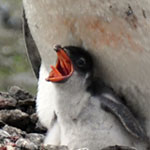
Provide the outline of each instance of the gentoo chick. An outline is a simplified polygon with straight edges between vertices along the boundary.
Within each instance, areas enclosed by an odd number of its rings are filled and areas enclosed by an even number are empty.
[[[47,86],[50,86],[50,88],[44,88],[40,90],[46,91],[49,90],[49,96],[46,98],[52,97],[48,100],[43,100],[39,103],[38,101],[40,98],[37,99],[37,109],[41,117],[41,121],[45,119],[49,122],[49,126],[53,125],[54,130],[50,131],[49,132],[46,139],[46,144],[51,144],[52,139],[59,140],[59,144],[63,145],[67,145],[70,149],[87,148],[91,150],[95,150],[103,148],[107,146],[113,145],[117,145],[134,146],[140,150],[146,150],[146,144],[141,143],[144,141],[148,142],[148,139],[143,128],[139,123],[132,113],[121,101],[113,92],[113,91],[105,86],[100,79],[94,77],[94,69],[93,58],[87,51],[82,48],[73,46],[67,46],[62,48],[60,45],[55,48],[58,57],[56,66],[51,66],[52,71],[49,74],[47,81]],[[53,107],[54,119],[49,119],[49,117],[46,108],[49,104],[48,101],[53,101]],[[51,123],[47,120],[54,121]],[[41,115],[40,111],[44,113]],[[45,110],[41,109],[45,108]]]

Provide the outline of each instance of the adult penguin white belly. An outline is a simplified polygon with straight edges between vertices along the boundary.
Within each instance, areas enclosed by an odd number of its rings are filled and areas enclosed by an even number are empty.
[[[43,60],[47,73],[50,70],[49,65],[54,63],[55,57],[50,57],[55,55],[52,47],[56,44],[81,46],[92,52],[98,65],[96,70],[100,70],[98,73],[108,85],[112,87],[118,94],[122,94],[126,99],[126,102],[132,109],[146,128],[146,132],[150,137],[150,118],[149,113],[150,99],[149,101],[150,93],[150,86],[149,82],[150,74],[150,54],[149,45],[150,34],[149,30],[150,24],[149,19],[150,13],[149,9],[150,3],[148,0],[140,1],[141,0],[131,1],[121,1],[117,0],[113,1],[104,1],[92,0],[94,1],[87,0],[86,3],[82,1],[71,1],[66,0],[62,1],[58,0],[53,1],[49,0],[29,0],[31,1],[24,0],[25,9],[31,31],[34,39],[37,45]]]

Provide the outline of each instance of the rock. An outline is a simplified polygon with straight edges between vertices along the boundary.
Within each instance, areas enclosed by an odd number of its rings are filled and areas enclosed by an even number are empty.
[[[36,124],[38,120],[38,117],[36,113],[33,113],[30,117],[32,123]]]
[[[17,105],[17,108],[26,113],[30,115],[33,115],[31,114],[35,113],[35,109],[34,106],[30,105],[23,105],[25,104],[21,105],[23,106]],[[22,103],[24,103],[23,101]]]
[[[39,150],[43,142],[45,135],[43,134],[47,131],[46,130],[39,122],[37,115],[35,112],[35,100],[32,95],[18,87],[14,86],[9,91],[9,93],[0,92],[0,99],[2,102],[5,101],[3,105],[1,105],[0,116],[0,141],[1,145],[0,146],[0,150],[18,150],[22,149],[31,150]]]
[[[7,138],[11,137],[9,133],[8,132],[1,129],[0,130],[0,139],[3,138]]]
[[[16,86],[14,86],[10,88],[9,93],[11,96],[17,100],[21,100],[30,99],[34,97],[31,95],[26,91]]]
[[[5,123],[4,122],[0,120],[0,128],[4,127],[5,125]]]
[[[33,99],[28,99],[24,100],[19,100],[17,105],[20,106],[24,107],[22,106],[26,107],[24,106],[30,106],[28,105],[33,106],[35,106],[35,100]]]
[[[39,120],[38,120],[35,127],[35,131],[39,133],[44,133],[48,130],[44,127],[43,127]]]
[[[22,138],[21,138],[14,144],[17,144],[15,145],[21,149],[30,150],[38,150],[38,146],[37,146],[32,142],[30,140]]]
[[[26,135],[26,139],[27,139],[31,141],[36,145],[38,145],[42,144],[44,139],[44,135],[35,133],[31,133]]]
[[[0,130],[0,143],[1,143],[5,144],[10,143],[11,139],[10,141],[11,135],[9,133],[1,129]]]
[[[15,150],[14,146],[12,145],[13,146],[9,145],[5,145],[5,146],[1,144],[0,145],[0,150]]]
[[[28,106],[26,112],[27,113],[31,115],[34,113],[35,113],[35,108],[32,106]]]
[[[21,129],[25,129],[28,125],[30,120],[30,118],[28,114],[21,111],[21,110],[16,109],[14,110],[1,110],[0,113],[0,120],[1,120],[7,124],[11,125],[15,127],[17,127]]]
[[[13,108],[16,106],[17,102],[16,100],[7,93],[3,92],[0,92],[0,109],[4,109]]]
[[[41,150],[69,150],[68,147],[64,146],[55,146],[49,145],[41,148],[43,149]]]
[[[2,129],[11,135],[11,137],[24,137],[26,133],[27,132],[22,131],[22,130],[11,126],[5,125]]]

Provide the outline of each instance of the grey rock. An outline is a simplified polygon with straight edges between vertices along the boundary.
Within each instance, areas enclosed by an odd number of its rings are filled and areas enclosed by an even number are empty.
[[[33,98],[33,96],[31,95],[26,91],[16,86],[14,86],[10,88],[9,92],[11,96],[17,100],[23,100]]]
[[[14,146],[15,145],[9,145],[11,144],[7,145],[9,144],[5,145],[7,144],[3,145],[5,144],[0,144],[0,150],[16,150]]]
[[[1,129],[0,130],[0,143],[7,144],[5,143],[10,143],[10,139],[11,135],[7,132]]]
[[[25,112],[30,115],[33,115],[31,114],[35,113],[35,103],[34,99],[29,99],[25,100],[18,100],[17,107],[18,108],[24,112]]]
[[[26,127],[29,123],[30,120],[29,115],[21,111],[21,110],[16,109],[14,110],[1,110],[0,113],[0,120],[1,120],[5,123],[11,125],[15,127],[17,127],[21,129],[27,128]]]
[[[11,135],[12,138],[12,136],[15,137],[21,137],[25,136],[26,132],[22,131],[22,130],[11,126],[5,125],[2,129]]]
[[[35,106],[35,100],[33,99],[27,99],[25,100],[18,100],[18,104],[16,105],[21,106],[30,106],[28,105],[32,106]]]
[[[17,102],[14,98],[12,98],[9,94],[4,92],[0,92],[0,109],[4,109],[13,108],[16,106]]]
[[[48,130],[46,128],[42,126],[39,120],[38,120],[35,127],[35,131],[39,133],[44,133]]]
[[[41,145],[42,144],[44,139],[44,135],[35,133],[31,133],[26,135],[26,139],[30,140],[31,141],[36,145]]]
[[[4,127],[5,125],[5,124],[1,119],[0,121],[0,128]]]
[[[7,138],[11,137],[11,136],[8,132],[1,129],[0,130],[0,138]]]
[[[10,145],[14,147],[16,146],[15,142],[19,140],[17,139],[23,138],[21,137],[25,136],[26,133],[22,131],[21,130],[14,127],[13,127],[6,125],[0,130],[0,143],[4,144],[2,145],[6,147],[7,147],[8,150],[9,150],[8,147],[9,145],[10,147]]]
[[[33,113],[30,117],[32,123],[36,124],[38,120],[38,117],[36,113]]]
[[[69,150],[67,146],[57,146],[47,145],[49,146],[42,147],[42,150]]]
[[[35,113],[35,108],[33,106],[29,106],[25,108],[28,108],[26,109],[26,113],[30,114],[28,115],[33,115],[31,114]]]
[[[21,138],[15,143],[17,145],[15,146],[21,149],[30,150],[38,150],[38,146],[34,144],[34,143],[27,139]]]

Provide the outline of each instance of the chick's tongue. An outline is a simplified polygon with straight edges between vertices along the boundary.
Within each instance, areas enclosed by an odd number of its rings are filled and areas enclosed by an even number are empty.
[[[61,77],[67,75],[70,71],[70,64],[67,64],[67,62],[65,62],[62,60],[58,60],[56,66],[57,67],[51,66],[52,71],[50,73],[50,77]]]
[[[53,66],[51,66],[52,72],[51,70],[50,77],[58,77],[63,75],[57,70],[58,69]]]

